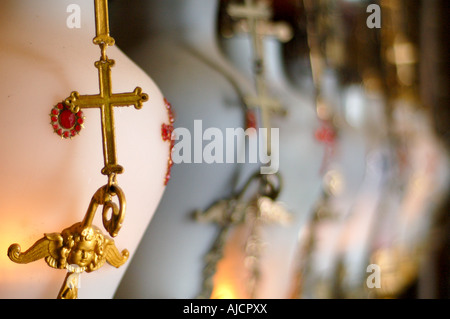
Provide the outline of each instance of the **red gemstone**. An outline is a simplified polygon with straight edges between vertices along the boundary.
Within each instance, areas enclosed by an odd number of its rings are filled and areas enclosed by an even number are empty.
[[[62,133],[62,129],[59,129],[57,132],[58,135],[62,136],[63,132]]]
[[[51,118],[52,122],[57,122],[58,120],[59,119],[55,116],[54,116],[52,117]]]
[[[65,111],[61,112],[59,121],[62,127],[66,129],[70,129],[75,125],[76,121],[76,115],[72,112],[69,110],[63,110]]]
[[[175,120],[175,115],[171,105],[165,97],[164,100],[165,104],[167,111],[168,109],[169,120],[171,124],[173,124]]]
[[[59,114],[59,110],[57,109],[53,109],[52,112],[53,115],[58,115]]]
[[[174,126],[173,124],[175,120],[175,116],[171,105],[165,97],[164,99],[165,105],[168,112],[169,124],[167,124],[163,123],[161,127],[161,132],[163,141],[169,141],[170,143],[170,149],[168,161],[167,166],[167,170],[164,185],[167,185],[171,177],[171,169],[174,164],[173,160],[172,159],[172,152],[174,145],[174,140],[172,140],[172,136],[174,131]]]
[[[83,124],[84,122],[83,118],[78,118],[77,120],[78,124]]]
[[[65,132],[64,133],[64,137],[68,138],[69,136],[69,132],[67,131]]]
[[[58,109],[61,110],[65,107],[64,106],[62,103],[59,103],[57,106]]]
[[[330,128],[326,127],[322,127],[315,132],[315,136],[317,140],[322,142],[329,143],[333,143],[336,137],[335,132]]]
[[[252,128],[256,129],[257,127],[257,121],[255,113],[252,111],[247,111],[246,116],[246,124],[247,128]]]
[[[319,130],[318,129],[315,133],[315,136],[317,140],[322,141],[323,139],[323,131]]]
[[[174,129],[174,127],[172,125],[162,124],[161,135],[162,133],[162,139],[165,141],[170,141],[171,139],[172,133]]]
[[[81,130],[81,126],[79,125],[78,124],[75,128],[76,131],[80,131]]]

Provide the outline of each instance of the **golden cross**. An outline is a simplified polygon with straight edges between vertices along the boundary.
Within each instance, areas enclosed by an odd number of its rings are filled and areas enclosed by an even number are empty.
[[[241,19],[246,19],[249,27],[249,32],[253,41],[253,51],[254,71],[257,94],[257,97],[249,97],[245,98],[245,102],[248,107],[257,108],[261,108],[261,114],[263,127],[267,129],[267,135],[268,155],[271,151],[270,143],[271,141],[270,134],[270,113],[273,111],[283,111],[281,103],[269,96],[265,79],[264,64],[264,52],[262,36],[258,31],[258,23],[270,19],[272,14],[270,9],[266,3],[262,2],[254,3],[254,0],[245,0],[245,5],[229,4],[227,11],[231,17]]]
[[[109,176],[123,173],[123,167],[117,164],[117,160],[115,140],[114,107],[125,106],[133,106],[137,109],[142,108],[144,102],[148,101],[148,95],[142,92],[141,87],[136,87],[133,92],[116,94],[112,93],[111,76],[111,69],[114,65],[114,60],[110,60],[106,55],[106,50],[107,46],[112,46],[115,42],[109,33],[108,4],[107,0],[95,0],[96,37],[93,40],[94,44],[99,45],[101,49],[101,59],[94,64],[98,70],[100,91],[97,95],[81,95],[77,92],[72,92],[70,96],[64,102],[71,107],[72,111],[77,112],[81,109],[88,108],[100,108],[101,112],[102,132],[104,160],[104,167],[101,173]]]
[[[271,18],[272,14],[267,4],[262,2],[256,3],[252,0],[245,0],[245,5],[229,4],[227,11],[230,16],[234,18],[242,19],[246,19],[248,23],[250,33],[253,37],[253,44],[255,48],[255,55],[257,59],[263,57],[263,50],[261,41],[258,41],[259,38],[257,30],[258,22],[261,21],[265,21]]]

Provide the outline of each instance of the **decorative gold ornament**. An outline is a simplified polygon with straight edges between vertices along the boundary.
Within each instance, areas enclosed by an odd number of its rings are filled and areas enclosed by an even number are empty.
[[[14,262],[22,264],[30,263],[43,258],[50,267],[57,269],[67,269],[68,273],[57,297],[63,299],[74,299],[78,296],[76,283],[80,273],[85,271],[89,273],[102,267],[106,262],[117,268],[124,264],[129,257],[129,253],[126,249],[120,252],[115,245],[112,239],[103,235],[100,229],[92,224],[95,213],[99,205],[103,205],[103,225],[111,236],[116,237],[121,227],[125,212],[126,201],[122,190],[116,185],[105,185],[94,194],[84,220],[65,229],[60,233],[54,233],[46,234],[26,251],[22,253],[20,245],[16,244],[11,245],[8,250],[8,256]],[[112,201],[113,196],[119,197],[119,207]],[[106,218],[110,209],[112,211],[111,218]]]
[[[258,172],[250,177],[243,189],[229,198],[219,200],[204,211],[196,211],[194,217],[198,222],[214,222],[220,226],[219,232],[211,248],[205,257],[205,266],[203,270],[203,276],[202,289],[198,297],[199,299],[210,298],[214,287],[214,277],[216,273],[218,263],[222,260],[224,253],[224,249],[231,231],[234,227],[244,223],[249,226],[251,230],[247,241],[244,246],[246,255],[245,262],[249,277],[247,284],[249,295],[253,298],[256,291],[256,286],[259,280],[260,266],[259,262],[263,249],[264,244],[261,239],[260,230],[263,224],[272,224],[277,223],[285,225],[291,222],[292,217],[282,203],[276,201],[281,189],[281,178],[279,174],[267,175],[262,175]]]
[[[57,269],[67,269],[69,273],[73,273],[73,265],[80,266],[79,272],[92,272],[102,267],[106,261],[111,265],[117,268],[124,264],[128,258],[129,253],[126,249],[120,252],[115,245],[113,240],[108,237],[103,235],[100,229],[94,226],[84,225],[81,221],[65,229],[60,233],[50,233],[45,235],[26,251],[22,253],[20,245],[16,244],[11,245],[8,250],[8,255],[11,260],[17,263],[26,264],[44,258],[47,264],[51,267]]]
[[[72,92],[63,104],[76,114],[83,108],[100,108],[101,112],[104,164],[101,173],[108,176],[108,184],[98,189],[93,196],[83,221],[75,224],[65,229],[60,233],[54,233],[46,234],[30,248],[22,254],[20,245],[16,244],[11,245],[8,250],[8,256],[14,262],[22,264],[30,263],[43,258],[50,267],[57,269],[66,269],[68,273],[58,295],[59,299],[75,299],[78,295],[78,289],[79,275],[83,272],[92,272],[102,267],[106,262],[117,268],[124,264],[129,257],[129,253],[126,249],[120,252],[115,245],[112,239],[104,235],[98,227],[91,225],[98,206],[103,206],[102,215],[103,225],[109,234],[113,237],[117,236],[124,220],[126,208],[126,199],[124,193],[117,183],[116,175],[123,173],[123,167],[117,164],[113,108],[119,106],[128,106],[132,105],[137,109],[142,108],[144,102],[148,101],[148,96],[138,86],[132,93],[125,93],[113,94],[111,86],[111,68],[114,64],[113,60],[108,59],[106,52],[106,47],[114,45],[115,41],[109,34],[108,9],[107,0],[95,0],[96,36],[93,40],[94,44],[99,45],[101,49],[101,59],[94,64],[99,72],[99,80],[100,92],[96,95],[81,95],[77,92]],[[117,197],[118,204],[112,201]]]

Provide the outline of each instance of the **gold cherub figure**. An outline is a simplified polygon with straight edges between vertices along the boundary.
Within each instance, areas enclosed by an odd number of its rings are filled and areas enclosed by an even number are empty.
[[[16,244],[11,245],[8,250],[8,256],[14,262],[22,264],[29,263],[44,258],[47,264],[51,267],[57,269],[68,269],[68,274],[57,298],[77,298],[77,287],[78,275],[82,272],[92,272],[102,267],[105,262],[117,268],[123,265],[129,257],[129,253],[125,248],[121,253],[115,245],[114,240],[104,235],[98,227],[90,225],[98,205],[104,205],[104,215],[107,207],[113,210],[112,218],[108,220],[104,217],[104,224],[108,231],[112,236],[116,235],[123,219],[125,199],[123,193],[117,185],[112,186],[114,187],[105,186],[99,189],[93,197],[85,218],[82,222],[77,223],[65,229],[60,233],[47,233],[31,247],[26,251],[22,253],[20,245]],[[120,207],[117,207],[111,200],[111,194],[119,196]]]

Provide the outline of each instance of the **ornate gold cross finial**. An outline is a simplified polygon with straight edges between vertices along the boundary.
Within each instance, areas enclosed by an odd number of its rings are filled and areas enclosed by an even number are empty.
[[[106,54],[104,54],[107,46],[112,46],[115,44],[115,40],[110,36],[109,23],[108,4],[107,0],[95,0],[96,33],[96,37],[93,40],[94,44],[98,45],[102,47],[102,58],[103,60]]]
[[[116,94],[112,93],[111,78],[111,68],[114,64],[113,60],[108,59],[106,52],[106,47],[114,45],[115,41],[109,34],[108,9],[107,0],[95,0],[96,36],[93,40],[94,44],[99,45],[101,49],[101,59],[94,63],[99,73],[99,94],[93,95],[81,95],[77,92],[73,92],[66,100],[53,110],[51,116],[61,115],[58,110],[64,112],[69,110],[74,114],[80,114],[80,109],[89,108],[99,108],[101,112],[104,164],[101,174],[108,175],[108,184],[98,189],[93,196],[83,221],[75,224],[59,233],[46,234],[30,248],[22,254],[20,245],[16,244],[11,245],[8,250],[8,256],[14,262],[24,264],[44,258],[50,267],[58,269],[67,269],[68,273],[57,298],[71,299],[78,298],[78,282],[80,273],[94,271],[103,266],[105,261],[115,267],[119,267],[125,263],[129,255],[126,249],[121,252],[117,249],[112,239],[102,234],[101,230],[92,224],[98,206],[103,206],[102,217],[104,227],[112,237],[117,236],[125,216],[126,202],[125,195],[117,183],[115,175],[123,173],[123,167],[117,164],[113,107],[132,105],[139,110],[148,99],[148,95],[143,92],[139,86],[133,92]],[[58,122],[66,128],[70,128],[62,119],[54,118],[52,125]],[[117,197],[118,205],[112,200]]]

